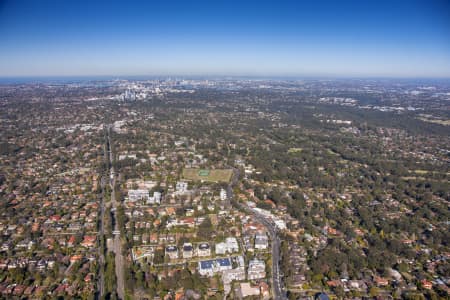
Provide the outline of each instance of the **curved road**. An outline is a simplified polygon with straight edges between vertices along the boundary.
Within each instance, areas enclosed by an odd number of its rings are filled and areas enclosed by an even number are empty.
[[[122,253],[122,251],[119,225],[117,221],[117,209],[119,205],[115,198],[115,174],[113,164],[113,155],[111,145],[110,132],[111,126],[109,126],[108,129],[109,158],[110,162],[110,177],[111,197],[111,201],[114,213],[115,224],[114,229],[114,241],[113,245],[115,256],[115,268],[117,284],[117,294],[119,299],[124,299],[125,294],[124,289],[124,259]]]
[[[104,271],[105,259],[103,251],[105,250],[101,245],[98,247],[99,269],[99,275],[97,285],[98,289],[98,293],[95,298],[97,299],[103,297],[105,288],[104,285]],[[102,174],[100,183],[102,192],[100,207],[101,212],[100,213],[100,228],[98,236],[100,243],[102,243],[105,237],[104,230],[104,225],[105,203],[105,190],[107,179],[105,178],[105,174]],[[105,160],[109,158],[106,143],[104,145],[104,154]]]
[[[272,243],[272,283],[273,295],[275,300],[287,300],[286,294],[284,290],[282,278],[280,271],[279,265],[280,259],[280,240],[277,234],[277,229],[274,223],[269,219],[246,206],[236,202],[237,206],[241,209],[254,216],[255,219],[265,226],[269,233],[271,238]],[[240,173],[238,169],[234,169],[234,175],[227,189],[227,195],[230,201],[233,197],[233,191],[232,187],[237,183]]]

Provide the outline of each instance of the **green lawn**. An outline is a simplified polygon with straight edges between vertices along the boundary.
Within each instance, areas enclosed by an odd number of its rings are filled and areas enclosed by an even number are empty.
[[[212,169],[208,170],[202,169],[184,168],[182,174],[182,178],[187,180],[198,181],[221,182],[228,182],[231,180],[233,172],[231,169]]]
[[[302,151],[304,149],[300,148],[290,148],[289,150],[288,148],[288,153],[297,153]]]

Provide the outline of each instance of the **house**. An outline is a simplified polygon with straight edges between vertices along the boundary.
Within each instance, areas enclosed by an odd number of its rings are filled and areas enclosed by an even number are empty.
[[[179,224],[177,219],[173,217],[169,218],[168,219],[166,225],[167,228],[170,228],[178,225]]]
[[[245,280],[246,276],[244,267],[239,267],[235,269],[227,270],[223,271],[222,275],[222,279],[224,283],[224,284],[228,284],[232,282],[233,281],[240,281]]]
[[[232,268],[231,260],[228,258],[221,258],[219,259],[211,260],[199,261],[198,264],[198,270],[200,275],[204,276],[213,277],[215,273],[222,272],[227,270],[231,270]]]
[[[12,294],[14,289],[16,285],[17,284],[11,284],[7,286],[4,290],[4,294],[10,295]]]
[[[221,201],[225,201],[227,198],[227,194],[226,190],[222,188],[220,191],[220,199]]]
[[[155,191],[153,194],[153,196],[148,198],[146,203],[149,204],[159,204],[161,203],[162,193],[158,191]]]
[[[57,222],[61,220],[61,216],[59,215],[53,215],[48,219],[52,222]]]
[[[195,220],[195,218],[191,217],[187,217],[182,219],[178,222],[178,225],[183,226],[187,226],[191,228],[194,228],[196,223]]]
[[[82,255],[72,255],[70,258],[70,263],[72,263],[72,264],[76,262],[81,260],[82,259]]]
[[[14,289],[13,294],[16,296],[21,296],[24,292],[26,288],[26,286],[22,285],[16,285]]]
[[[254,251],[253,244],[252,242],[251,244],[251,236],[247,235],[244,235],[243,238],[243,245],[246,251],[252,252]]]
[[[47,287],[43,286],[37,286],[34,291],[34,294],[37,295],[42,295],[47,291]]]
[[[273,200],[269,199],[267,199],[263,202],[265,203],[270,206],[271,206],[272,209],[275,209],[276,207],[276,205]]]
[[[422,287],[425,289],[431,290],[433,286],[432,282],[429,281],[425,279],[424,279],[422,280],[421,281]]]
[[[193,247],[191,243],[184,243],[183,248],[183,258],[192,258],[193,254]]]
[[[93,273],[88,273],[84,278],[84,282],[88,283],[92,281],[94,276]]]
[[[58,294],[62,294],[63,293],[68,289],[69,285],[67,283],[65,284],[60,284],[54,291],[54,293]]]
[[[238,256],[234,258],[236,263],[238,267],[245,267],[244,257],[242,256]]]
[[[158,243],[158,234],[154,233],[151,233],[150,236],[150,243],[154,244]]]
[[[165,254],[171,259],[177,259],[178,257],[178,250],[177,246],[173,245],[169,246],[168,245],[165,249]]]
[[[74,246],[76,241],[76,237],[73,235],[71,236],[70,237],[67,243],[68,248],[69,247],[73,247]]]
[[[389,283],[387,279],[385,278],[376,276],[374,279],[376,284],[378,285],[376,286],[387,286]]]
[[[238,243],[236,238],[232,237],[227,237],[229,238],[226,238],[225,242],[220,243],[216,244],[216,254],[223,254],[237,252],[239,251],[239,248]]]
[[[68,230],[73,231],[80,231],[82,228],[82,226],[80,222],[76,222],[69,224],[68,229]]]
[[[35,288],[34,286],[29,286],[25,289],[24,294],[25,296],[29,296],[34,292]]]
[[[42,259],[38,261],[36,265],[36,269],[41,271],[45,270],[47,266],[47,262],[44,260]]]
[[[329,280],[328,282],[327,280],[327,285],[330,287],[335,288],[341,286],[342,286],[342,282],[339,280]]]
[[[1,260],[0,263],[0,269],[6,269],[8,265],[8,260]]]
[[[254,248],[259,250],[263,250],[268,248],[268,238],[266,234],[258,233],[255,235]]]
[[[287,222],[283,222],[285,221],[279,219],[275,219],[274,222],[276,226],[279,230],[283,230],[287,228],[286,223]]]
[[[128,192],[128,200],[132,202],[135,202],[141,200],[148,201],[149,199],[149,191],[146,189],[129,189]]]
[[[10,261],[8,264],[8,270],[12,269],[16,269],[17,267],[17,262],[15,261]]]
[[[248,276],[247,276],[249,280],[261,279],[266,277],[265,268],[265,262],[261,260],[259,260],[255,258],[256,259],[250,260],[248,268]]]
[[[232,269],[232,264],[230,259],[228,258],[218,258],[220,259],[216,259],[216,265],[218,272],[222,272],[223,271]]]
[[[48,259],[46,263],[48,268],[53,268],[55,264],[55,260],[51,259]]]
[[[349,289],[364,291],[368,288],[367,287],[366,283],[362,280],[350,280],[347,285]]]
[[[175,187],[177,195],[178,194],[183,194],[187,192],[188,188],[188,183],[183,181],[179,181],[176,183],[176,187]]]
[[[263,299],[269,299],[270,295],[270,289],[267,283],[263,281],[259,283],[260,291],[260,292],[263,297]]]
[[[201,276],[205,276],[210,277],[214,276],[214,267],[213,269],[214,260],[208,260],[206,261],[199,261],[198,264],[198,271]]]
[[[166,214],[170,216],[171,215],[175,215],[176,213],[176,209],[173,207],[167,207],[165,208]]]
[[[336,236],[340,235],[340,232],[334,228],[330,227],[328,227],[327,230],[327,234],[332,236]]]
[[[177,292],[175,295],[175,300],[181,300],[185,299],[184,295],[185,296],[183,292]]]
[[[128,159],[132,159],[136,160],[137,158],[136,154],[120,154],[118,158],[120,160]]]
[[[4,251],[4,252],[8,251],[11,247],[11,243],[10,242],[7,242],[3,243],[0,249],[0,251]]]
[[[211,255],[211,249],[209,244],[205,242],[201,243],[200,243],[197,248],[197,256],[202,257],[206,257]]]
[[[32,229],[31,228],[32,232],[36,232],[39,231],[40,227],[40,224],[37,222],[35,222],[34,224],[33,222]]]
[[[88,235],[90,236],[84,236],[84,238],[82,242],[81,243],[82,246],[87,248],[94,247],[96,240],[96,236],[92,235],[93,236]]]
[[[254,287],[250,286],[250,283],[246,282],[240,284],[240,289],[241,297],[244,298],[250,296],[256,296],[260,295],[260,288],[256,286]]]

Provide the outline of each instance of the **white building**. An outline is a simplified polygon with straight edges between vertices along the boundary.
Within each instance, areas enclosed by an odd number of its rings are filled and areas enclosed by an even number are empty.
[[[200,261],[198,263],[198,270],[200,275],[205,276],[212,277],[216,273],[221,272],[232,269],[232,266],[230,258],[219,258],[219,259]]]
[[[179,194],[183,194],[187,192],[188,190],[188,183],[183,181],[178,181],[176,184],[176,188],[175,188],[177,193]]]
[[[179,147],[183,145],[184,143],[185,145],[185,141],[183,140],[178,140],[174,142],[174,145],[177,147]]]
[[[216,254],[223,254],[237,252],[239,251],[239,246],[236,238],[234,237],[230,237],[226,238],[225,242],[217,243],[216,246]]]
[[[279,230],[283,230],[287,228],[286,225],[286,224],[283,220],[277,219],[275,219],[274,222],[276,226]]]
[[[225,201],[227,198],[227,194],[226,190],[222,188],[220,191],[220,199],[221,201]]]
[[[128,159],[132,159],[136,160],[137,158],[136,154],[121,154],[123,155],[119,155],[118,159],[121,160]]]
[[[149,191],[146,189],[132,189],[128,190],[128,200],[132,202],[135,202],[141,200],[148,201],[149,199]]]
[[[240,284],[241,297],[244,298],[250,296],[256,296],[260,295],[260,288],[258,287],[251,287],[249,283],[245,282]]]
[[[238,252],[239,250],[239,245],[237,239],[234,237],[227,237],[226,240],[227,246],[228,244],[228,249],[229,249],[233,252]]]
[[[162,195],[160,192],[155,191],[153,194],[153,196],[148,198],[147,203],[148,204],[160,204]]]
[[[220,255],[221,254],[226,254],[228,250],[227,246],[225,242],[220,242],[222,243],[217,243],[215,246],[215,253]]]
[[[248,280],[252,280],[261,279],[266,277],[265,266],[265,262],[261,260],[259,260],[255,258],[249,262],[248,271]]]
[[[239,267],[235,269],[227,270],[223,271],[222,275],[222,279],[224,283],[224,284],[228,284],[232,282],[233,281],[240,281],[245,280],[246,276],[244,267]]]
[[[177,259],[178,257],[178,247],[173,245],[171,246],[167,246],[165,249],[165,254],[171,259]]]
[[[211,249],[209,244],[207,243],[201,243],[198,245],[197,252],[197,256],[202,257],[206,257],[211,255]]]
[[[121,96],[122,100],[125,101],[132,101],[136,100],[136,92],[128,89],[128,90],[125,91]]]
[[[268,248],[268,238],[266,234],[258,233],[255,236],[254,244],[254,248],[260,250],[264,250]]]
[[[183,248],[183,258],[192,258],[193,254],[193,247],[191,243],[184,243]]]
[[[244,257],[242,256],[239,256],[235,257],[235,260],[239,268],[240,267],[245,267]]]

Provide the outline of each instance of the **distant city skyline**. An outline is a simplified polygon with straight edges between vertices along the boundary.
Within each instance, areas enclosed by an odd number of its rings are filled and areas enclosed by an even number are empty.
[[[172,1],[168,2],[138,1],[41,1],[0,1],[0,77],[63,76],[130,76],[134,75],[225,76],[251,76],[272,77],[276,76],[373,77],[450,77],[450,2],[445,0],[381,1],[220,1]]]

